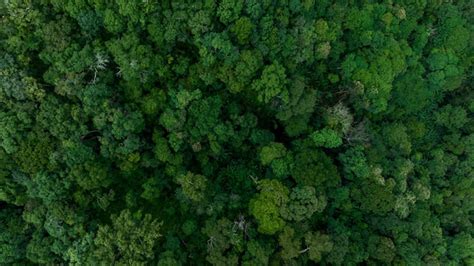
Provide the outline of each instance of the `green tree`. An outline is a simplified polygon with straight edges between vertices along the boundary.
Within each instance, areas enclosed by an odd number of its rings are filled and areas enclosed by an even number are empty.
[[[128,210],[122,210],[118,216],[115,215],[111,216],[112,225],[101,225],[94,240],[93,251],[91,255],[92,261],[103,263],[116,263],[121,265],[132,264],[142,264],[150,262],[154,259],[154,254],[153,250],[159,237],[161,236],[160,231],[161,223],[154,219],[148,214],[143,215],[139,212],[133,214]]]
[[[260,192],[255,197],[250,200],[249,207],[250,212],[256,219],[258,223],[258,231],[264,234],[272,235],[281,230],[285,226],[285,222],[280,215],[280,210],[288,201],[288,196],[289,192],[287,187],[286,187],[276,180],[263,179],[263,180],[258,181],[258,188]]]
[[[294,230],[290,227],[286,226],[280,234],[279,237],[279,244],[282,248],[281,254],[281,258],[285,261],[292,261],[290,260],[295,259],[300,255],[301,245],[301,240],[299,239],[295,239],[295,234]]]
[[[293,188],[289,196],[289,200],[285,207],[284,205],[280,211],[283,218],[289,221],[301,222],[302,221],[310,218],[316,212],[322,212],[326,206],[327,202],[325,196],[320,195],[318,196],[314,187],[308,186],[301,187],[297,187]]]
[[[263,147],[261,151],[260,152],[260,160],[263,166],[268,165],[273,161],[276,159],[283,157],[286,153],[286,149],[283,144],[279,143],[271,143],[268,145]]]
[[[289,95],[286,83],[286,78],[285,69],[280,63],[277,62],[265,67],[260,78],[254,81],[251,86],[251,89],[256,92],[257,98],[260,102],[267,103],[271,101],[276,98],[281,100],[284,103],[288,103],[289,99]]]
[[[310,135],[311,138],[316,145],[321,147],[330,148],[335,148],[341,145],[342,144],[342,140],[340,136],[334,130],[327,128],[323,128],[325,129],[319,130]]]
[[[329,252],[331,251],[333,247],[333,243],[328,235],[323,234],[319,232],[309,232],[305,234],[304,238],[306,247],[305,249],[308,253],[309,259],[315,262],[320,262],[324,254]]]
[[[185,196],[191,200],[197,202],[204,200],[206,196],[206,190],[208,181],[205,176],[189,172],[184,175],[184,174],[177,178],[177,182],[181,185],[182,190]]]

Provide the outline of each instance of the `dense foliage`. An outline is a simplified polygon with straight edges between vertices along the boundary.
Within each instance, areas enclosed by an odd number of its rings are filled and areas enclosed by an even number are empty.
[[[95,265],[294,265],[321,264],[474,265],[474,147],[473,32],[474,8],[472,1],[416,0],[204,0],[200,1],[106,0],[7,0],[0,3],[0,264]]]

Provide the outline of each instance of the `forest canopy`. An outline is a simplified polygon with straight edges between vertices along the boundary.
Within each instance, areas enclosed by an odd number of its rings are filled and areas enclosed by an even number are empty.
[[[0,265],[249,265],[474,265],[474,33],[474,6],[472,1],[416,0],[171,0],[6,0],[0,2]]]

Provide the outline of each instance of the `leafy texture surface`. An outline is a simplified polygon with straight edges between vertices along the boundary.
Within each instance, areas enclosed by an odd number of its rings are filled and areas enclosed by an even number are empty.
[[[474,265],[474,152],[473,1],[394,0],[389,1],[303,0],[201,0],[193,1],[113,0],[0,0],[0,265],[246,265]]]

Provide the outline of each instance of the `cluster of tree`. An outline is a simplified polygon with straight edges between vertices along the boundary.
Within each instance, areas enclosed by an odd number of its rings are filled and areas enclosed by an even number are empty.
[[[316,263],[327,265],[386,264],[411,265],[474,265],[474,75],[474,13],[471,1],[411,0],[376,1],[322,0],[201,0],[197,1],[105,0],[17,0],[0,2],[0,264],[155,265],[302,265]]]

